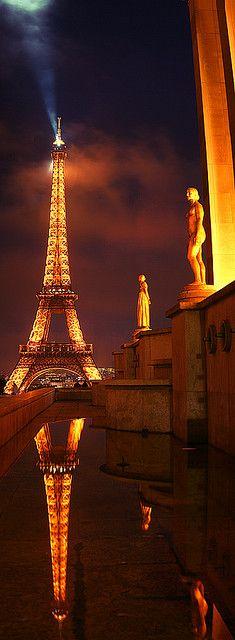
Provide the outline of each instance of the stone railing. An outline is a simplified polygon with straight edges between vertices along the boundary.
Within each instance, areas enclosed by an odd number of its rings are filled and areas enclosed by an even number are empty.
[[[49,343],[47,344],[35,345],[31,344],[21,345],[19,347],[19,352],[21,355],[34,354],[49,356],[56,355],[68,355],[75,352],[92,354],[93,348],[92,344],[88,344],[74,345],[70,343]]]

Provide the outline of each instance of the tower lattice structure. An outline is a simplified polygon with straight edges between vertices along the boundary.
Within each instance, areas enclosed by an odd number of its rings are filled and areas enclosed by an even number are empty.
[[[75,304],[78,297],[72,290],[69,264],[67,234],[65,191],[65,160],[67,156],[66,146],[61,136],[61,119],[58,118],[57,136],[53,144],[52,157],[53,162],[49,230],[45,270],[42,291],[37,295],[39,303],[33,327],[26,345],[20,345],[19,350],[20,355],[19,360],[9,379],[5,389],[6,393],[12,393],[16,386],[19,392],[27,390],[35,379],[44,371],[50,371],[54,369],[65,369],[85,378],[90,381],[102,378],[94,362],[92,345],[85,343],[79,321]],[[64,313],[69,335],[70,342],[65,344],[49,342],[48,338],[52,314]]]
[[[84,424],[84,418],[71,420],[70,423],[66,446],[53,446],[52,443],[50,429],[48,423],[44,424],[35,438],[37,448],[40,462],[40,468],[43,473],[46,494],[49,525],[54,599],[52,612],[57,621],[61,624],[66,617],[68,612],[66,593],[67,577],[68,543],[69,525],[70,503],[73,473],[78,464],[78,446]]]

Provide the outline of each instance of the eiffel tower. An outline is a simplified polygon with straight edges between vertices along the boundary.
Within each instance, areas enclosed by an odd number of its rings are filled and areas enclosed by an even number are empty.
[[[94,362],[92,354],[92,345],[85,343],[76,310],[75,303],[78,297],[72,290],[71,285],[68,251],[66,219],[65,186],[64,168],[67,155],[66,146],[62,139],[61,126],[61,118],[58,118],[57,131],[51,154],[53,163],[49,232],[45,270],[42,291],[37,295],[39,302],[35,320],[27,344],[19,347],[19,360],[9,379],[5,388],[5,392],[11,394],[16,390],[20,392],[28,390],[33,381],[45,371],[46,375],[56,369],[63,369],[81,376],[89,381],[102,379]],[[65,344],[49,342],[48,338],[52,314],[64,313],[69,335],[70,342]]]
[[[78,447],[84,424],[84,419],[73,419],[70,423],[66,446],[52,446],[49,424],[47,423],[42,426],[35,439],[40,461],[39,465],[40,469],[43,473],[47,502],[49,525],[52,569],[54,600],[52,613],[54,617],[58,622],[60,626],[67,616],[68,612],[66,597],[68,542],[70,504],[73,472],[79,464],[78,455]]]

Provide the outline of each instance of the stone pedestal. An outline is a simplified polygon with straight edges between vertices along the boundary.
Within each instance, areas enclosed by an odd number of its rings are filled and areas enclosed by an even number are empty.
[[[140,431],[145,430],[152,432],[169,433],[171,430],[171,385],[169,381],[165,380],[159,380],[155,381],[149,380],[123,380],[114,380],[105,385],[106,389],[106,412],[107,428],[128,431]]]
[[[127,379],[134,379],[136,376],[136,364],[135,351],[137,343],[136,339],[131,341],[122,345],[123,351],[123,358],[124,378]]]
[[[115,379],[130,379],[153,380],[160,379],[171,380],[171,357],[172,353],[171,344],[171,327],[143,331],[139,329],[135,331],[135,338],[129,342],[122,345],[122,352],[113,352],[114,359]]]
[[[194,307],[198,303],[202,301],[214,293],[215,293],[216,289],[215,287],[211,285],[194,282],[193,283],[187,284],[183,287],[182,291],[178,294],[178,301],[181,309],[185,309]]]
[[[139,335],[145,332],[149,332],[152,330],[148,327],[139,327],[135,329],[132,336],[132,339],[135,340],[139,338]]]
[[[95,406],[104,407],[105,405],[106,391],[106,387],[105,382],[107,382],[103,380],[101,381],[95,381],[92,385],[92,405]]]
[[[180,307],[185,302],[183,301],[167,312],[167,317],[172,318],[172,372],[173,394],[173,433],[182,440],[192,443],[202,443],[207,441],[206,389],[206,378],[204,358],[203,337],[203,331],[201,325],[200,311],[195,308],[185,307]]]

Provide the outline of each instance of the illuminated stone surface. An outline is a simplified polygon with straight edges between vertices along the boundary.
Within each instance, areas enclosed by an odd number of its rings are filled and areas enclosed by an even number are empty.
[[[217,292],[211,299],[209,298],[199,305],[202,320],[201,325],[203,329],[204,347],[204,353],[206,368],[206,375],[208,430],[208,442],[230,454],[235,455],[235,342],[235,332],[231,334],[231,347],[229,351],[225,351],[223,341],[222,324],[225,320],[229,321],[230,330],[235,330],[235,281],[222,290]],[[211,354],[207,340],[209,328],[214,326],[216,335],[215,342],[215,352]]]
[[[173,432],[183,440],[195,442],[206,442],[208,437],[209,443],[231,454],[235,454],[235,351],[234,347],[235,313],[235,281],[196,304],[191,299],[179,300],[178,304],[166,313],[172,320],[172,375],[173,397]],[[225,343],[224,324],[228,327],[229,340]],[[213,345],[209,336],[214,335]]]
[[[171,379],[171,358],[172,354],[171,341],[171,328],[156,329],[148,331],[136,331],[134,339],[127,343],[122,344],[122,352],[113,352],[115,371],[115,378],[120,379],[142,379],[146,380]]]
[[[205,284],[197,283],[192,283],[184,286],[180,293],[178,295],[178,301],[180,309],[187,308],[192,308],[198,303],[202,301],[213,294],[216,290],[214,286]]]
[[[23,396],[5,397],[0,397],[0,447],[10,439],[37,415],[41,413],[53,403],[54,397],[54,390],[50,389],[43,389],[29,392]]]
[[[105,385],[106,395],[106,423],[108,427],[115,429],[134,430],[139,431],[143,429],[147,429],[152,432],[171,432],[171,384],[166,380],[150,381],[140,380],[117,380]]]
[[[173,431],[175,435],[183,440],[193,442],[207,442],[206,416],[206,399],[205,395],[206,389],[206,376],[204,360],[202,356],[202,348],[203,348],[201,328],[201,320],[199,311],[192,309],[180,309],[180,304],[167,314],[172,318],[172,373],[173,395]]]
[[[206,209],[210,214],[210,223],[206,219],[207,233],[207,250],[209,282],[213,283],[213,273],[215,288],[220,288],[235,279],[235,197],[234,164],[233,156],[235,149],[235,97],[234,90],[235,38],[234,34],[235,10],[233,0],[223,0],[219,3],[214,0],[190,0],[189,4],[191,25],[198,110],[199,127],[203,175],[204,196],[206,200]]]

